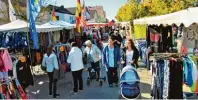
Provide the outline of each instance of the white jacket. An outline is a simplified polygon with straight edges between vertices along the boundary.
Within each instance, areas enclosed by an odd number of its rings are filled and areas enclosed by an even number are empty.
[[[71,51],[69,52],[69,56],[67,60],[67,62],[71,64],[71,71],[76,71],[80,70],[84,68],[82,55],[82,51],[77,47],[72,47]]]

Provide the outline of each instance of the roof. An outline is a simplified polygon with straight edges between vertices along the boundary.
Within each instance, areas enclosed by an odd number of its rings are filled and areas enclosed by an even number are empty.
[[[76,12],[76,7],[69,7],[71,8],[66,8],[70,13],[75,14]],[[87,6],[86,8],[86,12],[90,13],[89,9],[88,8]]]
[[[69,7],[71,8],[66,8],[68,11],[74,15],[75,15],[76,11],[76,7]]]
[[[57,12],[66,14],[75,15],[68,10],[69,9],[64,8],[64,6],[60,6],[60,7],[52,5],[49,6],[52,10],[54,6],[55,12]]]
[[[103,6],[92,6],[94,7],[89,6],[89,10],[96,10],[98,15],[101,16],[105,17],[104,10],[103,11]]]

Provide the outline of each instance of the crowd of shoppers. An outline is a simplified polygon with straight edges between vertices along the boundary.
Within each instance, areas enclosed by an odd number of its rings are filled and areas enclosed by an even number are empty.
[[[139,67],[138,65],[139,53],[132,39],[127,39],[126,37],[127,35],[125,31],[122,30],[125,28],[114,28],[116,29],[111,29],[103,31],[102,30],[92,29],[84,33],[83,38],[81,41],[85,43],[85,49],[83,50],[79,47],[78,43],[74,41],[70,41],[71,47],[67,60],[67,66],[71,65],[70,66],[71,71],[73,78],[73,89],[70,94],[76,94],[80,91],[83,91],[83,81],[82,74],[85,67],[84,66],[84,62],[83,57],[86,56],[87,58],[87,63],[89,62],[91,66],[92,67],[88,68],[88,72],[91,73],[91,69],[95,69],[97,75],[96,80],[98,81],[100,77],[100,67],[105,67],[106,69],[108,80],[109,87],[113,87],[114,85],[118,87],[119,78],[118,77],[119,71],[118,73],[118,68],[122,65],[123,67],[128,65],[133,66],[137,68]],[[57,94],[57,87],[58,77],[59,63],[58,63],[56,54],[53,51],[53,46],[50,46],[47,50],[46,54],[43,57],[42,66],[45,67],[49,78],[49,95],[53,95],[54,98],[58,98],[59,94]],[[108,43],[107,45],[102,47],[100,46],[101,40],[106,40],[108,37]],[[100,66],[100,62],[103,62],[102,66]],[[120,52],[123,51],[123,53]]]

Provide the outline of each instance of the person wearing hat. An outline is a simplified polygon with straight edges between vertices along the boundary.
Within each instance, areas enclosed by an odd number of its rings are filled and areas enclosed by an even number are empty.
[[[114,37],[115,41],[114,40],[114,44],[120,47],[121,47],[121,44],[123,40],[120,34],[119,33],[119,29],[117,29],[113,32],[115,33],[111,36]]]
[[[100,50],[96,45],[92,44],[93,43],[89,40],[88,39],[85,43],[86,45],[86,49],[85,47],[84,53],[86,53],[88,58],[91,63],[91,67],[96,71],[97,75],[97,82],[99,80],[100,74],[99,70],[100,66],[99,67],[100,62],[99,62],[101,59],[102,54]],[[91,68],[88,69],[89,73],[91,72]]]
[[[78,91],[82,91],[83,89],[83,84],[82,73],[84,68],[83,61],[83,54],[81,50],[81,48],[80,50],[75,42],[72,42],[71,44],[72,48],[70,52],[69,51],[69,55],[67,61],[67,62],[71,64],[71,69],[73,78],[73,82],[74,86],[73,91],[71,91],[71,95],[73,95],[77,94]]]

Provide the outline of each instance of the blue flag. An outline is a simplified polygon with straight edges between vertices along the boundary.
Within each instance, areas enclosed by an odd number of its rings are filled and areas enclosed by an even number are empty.
[[[33,49],[39,49],[38,32],[37,34],[36,29],[35,22],[38,15],[42,6],[46,7],[48,5],[56,1],[54,0],[28,0],[27,14],[27,18],[29,21],[29,26],[30,38],[33,42]]]
[[[35,21],[37,16],[38,16],[39,11],[40,13],[40,9],[39,2],[38,1],[40,0],[28,0],[28,4],[29,16],[28,14],[29,19],[28,17],[29,22],[29,26],[30,38],[33,42],[33,49],[39,49],[38,32],[37,34],[36,30]]]

